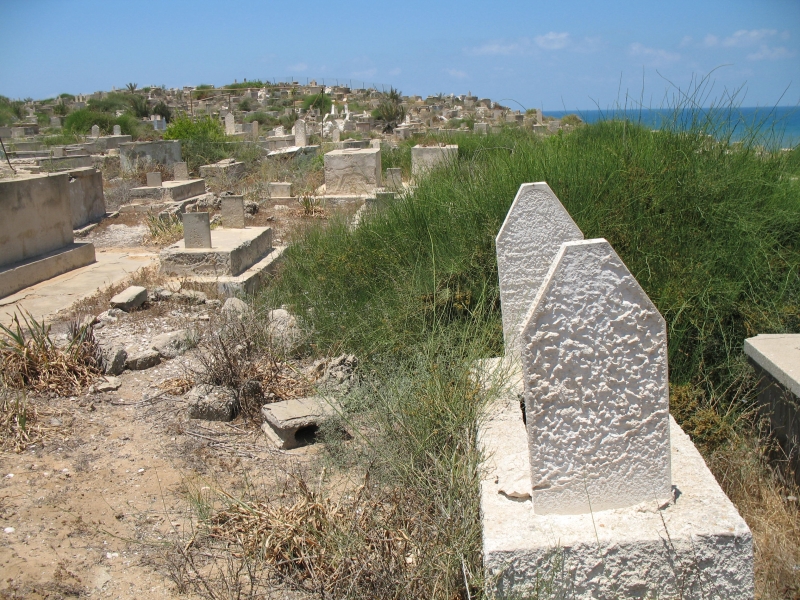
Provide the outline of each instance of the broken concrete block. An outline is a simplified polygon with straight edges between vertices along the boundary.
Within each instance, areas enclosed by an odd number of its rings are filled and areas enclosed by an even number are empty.
[[[195,345],[196,332],[186,329],[181,329],[176,331],[164,333],[157,336],[153,340],[151,346],[153,350],[157,351],[161,358],[171,359],[176,357]]]
[[[123,382],[119,378],[112,376],[107,376],[98,382],[92,385],[89,389],[89,393],[101,393],[114,391],[120,388]]]
[[[222,313],[227,317],[234,317],[242,318],[252,313],[252,311],[246,303],[238,298],[232,297],[227,298],[222,308]]]
[[[147,299],[147,292],[146,288],[139,286],[131,286],[111,298],[110,302],[112,307],[128,312],[142,305]]]
[[[201,305],[207,303],[207,295],[203,292],[195,290],[181,290],[173,295],[173,299],[193,305]]]
[[[115,346],[105,347],[101,347],[102,363],[105,374],[110,375],[118,375],[124,371],[128,356],[125,348],[119,344]]]
[[[238,410],[238,403],[232,391],[224,387],[201,384],[192,389],[187,395],[190,404],[188,416],[192,419],[199,419],[213,421],[230,421],[234,419]]]
[[[262,407],[264,422],[262,429],[267,437],[280,449],[291,449],[306,445],[312,442],[320,424],[326,419],[336,414],[330,400],[317,396],[283,401],[268,404]]]
[[[150,349],[127,356],[126,368],[133,370],[144,370],[158,365],[161,361],[160,356],[158,351]]]

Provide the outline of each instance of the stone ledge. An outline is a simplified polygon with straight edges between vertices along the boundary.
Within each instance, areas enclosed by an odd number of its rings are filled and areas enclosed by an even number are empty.
[[[172,201],[174,202],[183,200],[206,193],[205,182],[203,179],[189,179],[191,180],[169,181],[163,182],[162,186],[147,186],[134,188],[130,190],[130,195],[131,199],[146,199],[156,201]]]
[[[238,276],[269,254],[272,247],[272,229],[268,227],[249,227],[242,229],[217,228],[213,230],[211,236],[212,248],[186,248],[183,239],[163,250],[160,255],[162,273],[171,276]]]
[[[0,272],[0,298],[3,298],[30,286],[34,285],[72,270],[95,262],[95,249],[93,243],[77,242],[40,256],[3,268]]]
[[[544,584],[573,598],[660,597],[751,599],[754,595],[754,576],[752,538],[749,528],[717,483],[689,438],[670,416],[672,475],[676,499],[666,506],[646,503],[631,507],[579,515],[534,515],[530,492],[530,470],[527,437],[519,400],[523,385],[519,370],[498,359],[481,362],[481,377],[486,387],[490,382],[505,388],[487,409],[477,436],[485,458],[481,478],[481,504],[484,561],[489,596],[500,598],[525,597]]]

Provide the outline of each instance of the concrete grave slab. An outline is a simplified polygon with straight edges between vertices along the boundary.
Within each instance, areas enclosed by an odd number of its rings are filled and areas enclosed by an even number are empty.
[[[127,312],[141,306],[147,299],[147,292],[146,288],[139,286],[131,286],[112,297],[110,301],[112,308],[117,308]]]
[[[583,234],[548,185],[544,182],[522,184],[509,210],[496,239],[496,246],[506,355],[519,356],[519,329],[562,243],[583,239]]]
[[[318,427],[325,419],[335,415],[336,411],[332,405],[332,400],[317,396],[277,402],[264,405],[262,411],[264,422],[262,429],[267,437],[271,441],[280,449],[291,449],[306,445],[312,439]]]
[[[269,254],[272,247],[272,229],[267,227],[250,227],[245,229],[234,229],[218,228],[213,231],[213,245],[204,246],[188,245],[181,241],[163,250],[160,255],[162,272],[171,276],[238,276]],[[208,213],[184,213],[184,231],[187,232],[187,219],[191,220],[197,218],[201,221],[201,228],[208,222]]]
[[[334,150],[324,155],[324,166],[326,195],[353,194],[368,194],[381,185],[381,150],[376,148],[366,148],[364,149],[352,149]]]
[[[183,180],[167,181],[158,186],[149,186],[133,188],[130,191],[130,197],[134,200],[147,200],[163,202],[170,201],[175,202],[180,201],[200,195],[205,194],[205,183],[203,179],[191,179]]]
[[[672,496],[670,477],[669,403],[666,326],[664,319],[605,239],[563,243],[524,321],[521,332],[522,360],[534,506],[536,514],[577,514],[628,507],[641,502],[662,502]]]
[[[496,385],[497,399],[487,406],[479,427],[478,442],[487,459],[482,469],[480,488],[484,564],[487,580],[487,594],[496,599],[536,598],[537,586],[547,585],[553,598],[595,599],[630,598],[660,598],[753,600],[754,595],[753,540],[747,525],[717,483],[689,438],[670,416],[668,433],[672,441],[670,461],[674,500],[664,505],[652,501],[617,510],[597,510],[581,515],[537,514],[530,496],[531,489],[527,434],[519,404],[522,382],[519,364],[506,359],[483,360],[482,379],[485,385]]]

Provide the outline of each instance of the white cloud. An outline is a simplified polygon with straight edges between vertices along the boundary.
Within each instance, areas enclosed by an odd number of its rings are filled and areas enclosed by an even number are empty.
[[[755,30],[742,30],[736,31],[733,35],[726,38],[722,41],[723,46],[732,47],[743,47],[755,45],[760,43],[765,39],[773,37],[778,34],[777,30],[771,29],[759,29]]]
[[[688,35],[684,36],[679,44],[679,47],[683,48],[684,47],[690,46],[692,44],[693,40],[692,36]]]
[[[302,72],[307,70],[309,66],[305,63],[301,62],[296,64],[287,66],[287,69],[292,72]]]
[[[351,72],[350,76],[356,78],[371,78],[375,76],[377,72],[377,68],[370,68],[358,71]]]
[[[489,42],[480,46],[465,50],[468,54],[481,56],[482,55],[492,56],[493,55],[509,55],[522,53],[529,44],[528,40],[524,38],[516,42],[509,42],[499,41]]]
[[[709,35],[706,35],[703,42],[705,46],[709,47],[713,47],[717,45],[718,45],[719,41],[718,37],[712,34],[707,34]]]
[[[794,53],[783,47],[777,47],[771,48],[766,45],[762,45],[758,51],[747,55],[747,59],[756,61],[761,60],[775,60],[794,56]]]
[[[537,45],[541,48],[548,50],[557,50],[566,47],[570,42],[570,38],[569,33],[563,32],[564,33],[548,32],[547,34],[538,36],[534,38]]]
[[[451,76],[455,78],[462,79],[467,77],[467,73],[463,71],[455,69],[447,69],[446,72]]]
[[[635,57],[641,57],[656,64],[670,63],[680,59],[680,54],[671,52],[661,49],[647,47],[637,42],[630,45],[630,54]]]

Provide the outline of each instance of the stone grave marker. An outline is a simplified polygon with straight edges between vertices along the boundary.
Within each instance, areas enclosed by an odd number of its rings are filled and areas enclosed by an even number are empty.
[[[486,123],[475,123],[474,126],[474,133],[476,134],[483,135],[487,135],[488,133],[488,124]]]
[[[60,146],[54,146],[52,150],[53,154],[51,155],[55,158],[60,158],[64,156],[64,147]]]
[[[188,180],[189,178],[188,167],[186,162],[180,162],[173,165],[173,176],[175,180]]]
[[[113,128],[113,134],[114,136],[118,136],[121,135],[121,126],[119,125],[114,125]]]
[[[222,196],[221,203],[222,226],[228,228],[245,229],[244,202],[243,196]]]
[[[307,141],[306,124],[304,120],[298,119],[295,123],[295,146],[301,147],[305,147],[307,145]]]
[[[182,213],[182,217],[184,232],[184,242],[185,248],[211,248],[210,221],[208,212],[192,212],[190,213]]]
[[[61,118],[56,116],[57,117],[50,117],[50,126],[54,128],[61,128],[62,126]]]
[[[398,191],[403,189],[402,182],[402,168],[386,168],[386,187],[391,190]]]
[[[91,128],[91,136],[97,139],[100,135],[100,129],[98,125],[93,125]]]
[[[507,355],[519,356],[518,337],[520,327],[562,242],[583,240],[583,234],[553,192],[545,182],[522,184],[496,238],[496,244],[505,347]]]
[[[146,174],[147,180],[147,187],[162,187],[162,176],[160,172],[156,171],[157,172],[149,172]]]
[[[229,113],[224,117],[225,125],[225,131],[226,135],[234,135],[236,132],[235,122],[233,113]]]
[[[530,457],[534,514],[580,514],[628,507],[644,502],[662,503],[672,498],[669,429],[669,403],[666,322],[653,304],[606,239],[562,243],[521,329],[522,363],[527,433]]]
[[[337,125],[332,131],[332,141],[336,143],[340,142],[341,140],[341,133]]]

